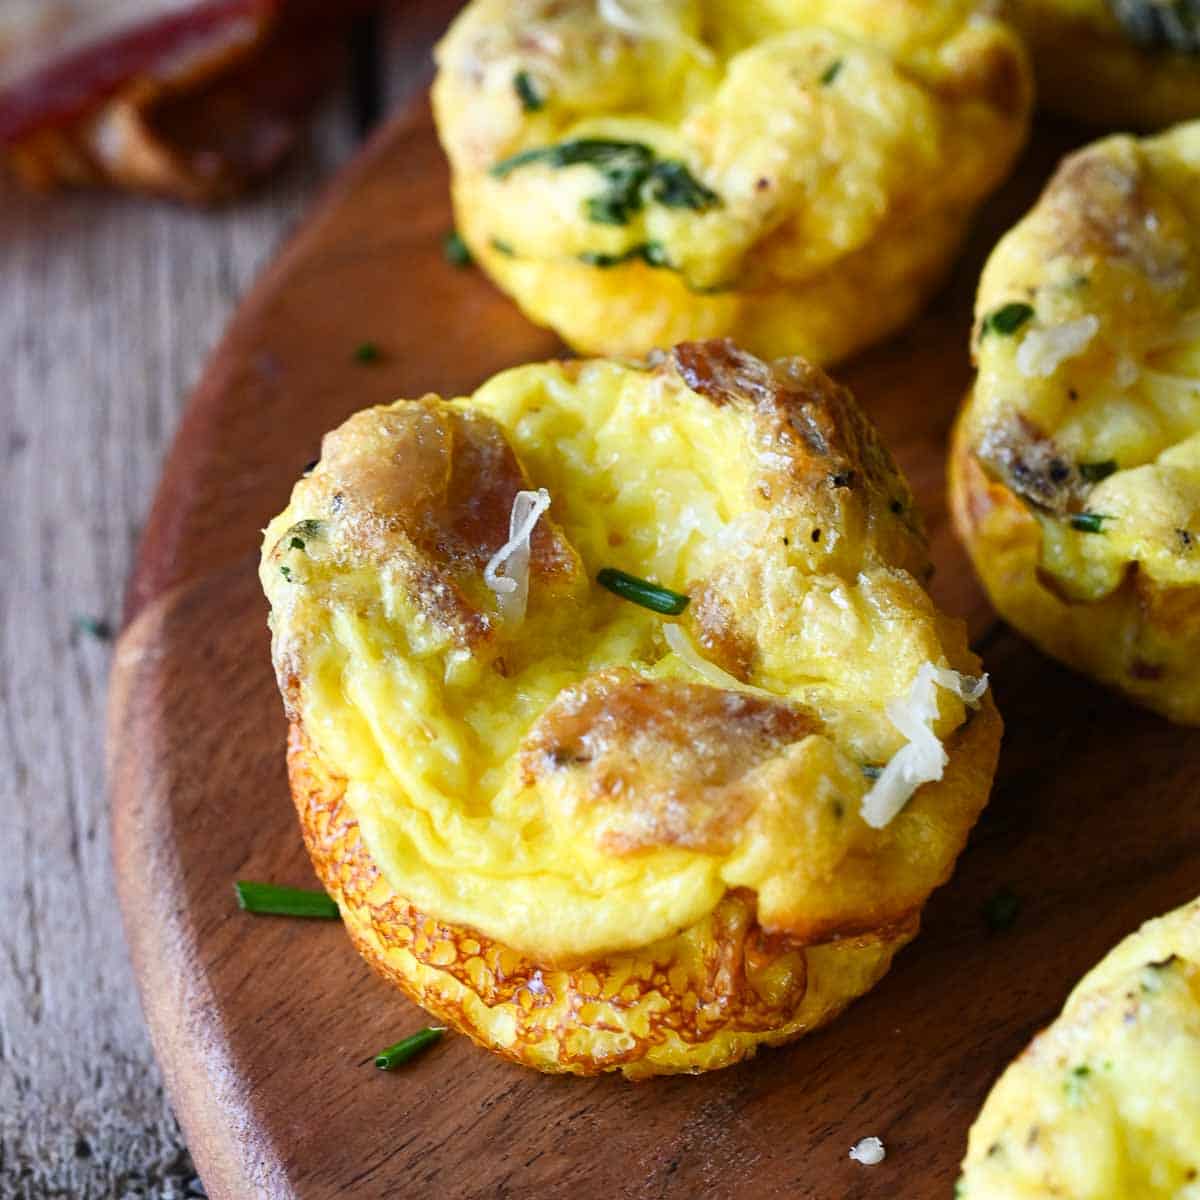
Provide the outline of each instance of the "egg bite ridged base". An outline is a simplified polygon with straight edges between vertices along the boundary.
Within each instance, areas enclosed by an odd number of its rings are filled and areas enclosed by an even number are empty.
[[[329,775],[298,727],[291,727],[287,760],[292,790],[309,854],[328,893],[337,901],[347,932],[372,968],[438,1019],[503,1057],[543,1071],[587,1075],[619,1069],[629,1078],[721,1068],[753,1055],[759,1045],[778,1045],[826,1024],[885,975],[894,956],[918,931],[919,913],[885,930],[809,947],[766,935],[756,923],[753,893],[732,891],[702,922],[641,950],[568,967],[539,963],[469,927],[438,920],[418,911],[388,885],[371,859],[345,801],[344,783]]]
[[[974,350],[979,373],[955,425],[949,464],[950,501],[955,524],[998,613],[1047,653],[1180,723],[1200,724],[1200,120],[1145,140],[1116,135],[1068,156],[1031,212],[999,243],[984,271],[976,307]]]
[[[291,785],[313,861],[364,957],[428,1010],[499,1053],[544,1070],[644,1074],[711,1069],[818,1027],[873,984],[912,935],[929,893],[947,879],[991,788],[1001,724],[960,622],[939,613],[920,581],[928,576],[927,548],[909,488],[851,395],[801,359],[763,363],[725,341],[682,344],[645,362],[554,362],[508,370],[464,399],[425,398],[362,411],[324,439],[321,458],[265,533],[260,578],[272,605],[273,659],[291,727]]]

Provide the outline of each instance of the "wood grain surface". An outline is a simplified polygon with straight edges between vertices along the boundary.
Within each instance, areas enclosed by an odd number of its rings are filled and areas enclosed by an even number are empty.
[[[153,1037],[198,1166],[212,1197],[611,1197],[948,1198],[970,1121],[997,1071],[1060,1006],[1073,981],[1125,932],[1200,891],[1195,737],[1098,690],[1046,661],[992,618],[948,529],[943,494],[944,437],[970,372],[966,351],[971,295],[986,249],[1028,204],[1074,133],[1044,129],[1013,182],[989,208],[951,286],[912,330],[838,372],[875,416],[913,483],[931,526],[940,603],[968,616],[1009,728],[994,796],[953,881],[928,905],[924,931],[881,985],[826,1031],[722,1073],[641,1083],[542,1077],[451,1037],[402,1072],[384,1076],[370,1065],[373,1052],[425,1023],[423,1014],[369,973],[338,926],[249,917],[236,911],[230,885],[238,876],[313,885],[285,786],[283,721],[269,662],[265,606],[255,579],[257,537],[328,429],[355,409],[396,396],[468,391],[501,366],[547,355],[555,348],[474,271],[457,271],[442,260],[439,239],[450,223],[445,169],[424,107],[377,137],[245,304],[196,394],[168,464],[139,556],[113,680],[110,744],[117,864],[132,953]],[[1002,885],[1022,897],[1020,917],[1009,934],[989,935],[981,910]],[[870,1133],[885,1138],[887,1162],[867,1169],[848,1160],[849,1145]],[[384,350],[379,365],[356,364],[352,349],[369,338]]]
[[[162,465],[186,400],[234,307],[333,171],[354,151],[358,141],[349,97],[337,93],[320,115],[305,145],[277,180],[231,207],[207,213],[115,194],[92,193],[28,196],[0,181],[0,357],[7,371],[0,406],[0,726],[0,914],[0,1196],[5,1200],[176,1200],[202,1194],[148,1043],[121,930],[109,840],[103,752],[104,706],[113,644],[78,626],[77,617],[117,627],[133,556]],[[428,75],[428,46],[456,5],[445,0],[405,0],[388,48],[387,99],[395,104]]]

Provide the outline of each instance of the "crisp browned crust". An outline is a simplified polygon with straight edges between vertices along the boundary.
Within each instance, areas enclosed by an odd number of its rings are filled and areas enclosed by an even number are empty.
[[[829,979],[810,996],[810,954],[831,955],[830,947],[803,947],[785,938],[765,934],[755,921],[752,894],[730,892],[710,917],[691,929],[637,953],[562,967],[536,962],[470,928],[437,920],[417,910],[387,884],[365,847],[357,822],[345,803],[344,783],[327,773],[299,725],[291,725],[287,758],[291,787],[306,845],[322,884],[339,905],[346,928],[361,954],[378,973],[445,1023],[512,1061],[544,1070],[586,1074],[618,1069],[633,1077],[669,1070],[696,1070],[722,1066],[752,1054],[758,1044],[789,1040],[827,1021],[885,972],[893,954],[917,933],[918,917],[844,943],[831,952],[862,956],[866,963],[848,974],[844,993],[825,994]],[[592,1046],[588,1033],[613,1034],[612,1018],[629,1014],[627,1045],[615,1053]],[[511,1024],[511,1037],[502,1045],[483,1017],[500,1009]]]

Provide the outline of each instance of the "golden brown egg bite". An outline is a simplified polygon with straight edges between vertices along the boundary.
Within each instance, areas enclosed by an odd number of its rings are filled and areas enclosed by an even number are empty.
[[[1200,121],[1141,142],[1125,135],[1104,140],[1066,159],[1034,210],[1000,242],[984,272],[977,301],[974,348],[979,373],[959,420],[951,452],[951,499],[957,526],[999,613],[1048,653],[1182,723],[1200,722]]]
[[[976,205],[1006,174],[1025,136],[1032,89],[1023,49],[1013,34],[974,0],[473,0],[437,49],[439,71],[433,94],[439,133],[451,163],[457,226],[477,261],[528,315],[586,354],[635,355],[685,339],[728,335],[763,357],[797,353],[826,364],[894,331],[915,313],[941,280]]]
[[[850,395],[800,359],[766,364],[723,342],[684,344],[648,363],[554,362],[505,371],[466,399],[425,398],[361,412],[325,438],[321,459],[265,533],[260,577],[271,604],[274,661],[290,721],[291,786],[313,862],[366,960],[428,1010],[496,1052],[544,1070],[586,1073],[618,1068],[631,1076],[719,1067],[820,1025],[877,981],[913,934],[928,893],[946,879],[990,790],[1001,726],[959,622],[939,614],[923,587],[927,552],[909,489]]]
[[[1200,0],[1005,0],[1005,13],[1028,42],[1037,77],[1039,105],[1086,123],[1110,128],[1152,130],[1200,116]]]
[[[1147,924],[1120,944],[1076,986],[1058,1019],[1037,1037],[996,1083],[973,1127],[955,1196],[964,1200],[1190,1200],[1200,1194],[1200,903],[1195,902]]]

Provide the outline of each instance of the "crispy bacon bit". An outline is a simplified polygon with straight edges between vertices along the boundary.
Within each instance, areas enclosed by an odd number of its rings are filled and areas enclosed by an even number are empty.
[[[521,767],[525,784],[557,792],[575,810],[605,808],[602,846],[613,853],[626,853],[654,846],[673,845],[716,852],[728,846],[733,832],[755,806],[755,770],[819,726],[815,718],[780,701],[673,680],[650,679],[622,667],[598,673],[560,693],[535,724],[521,750]]]
[[[978,459],[994,471],[1011,490],[1038,509],[1062,515],[1070,511],[1078,511],[1090,488],[1069,456],[1060,450],[1052,439],[1023,415],[1017,414],[989,429],[980,441]]]
[[[365,555],[402,570],[414,598],[432,618],[449,627],[464,644],[472,645],[489,634],[495,599],[482,579],[485,566],[508,540],[510,516],[516,494],[530,486],[501,428],[490,418],[461,412],[432,399],[360,412],[324,439],[320,464],[309,482],[330,497],[328,507],[339,524],[338,537]],[[529,577],[561,589],[581,578],[581,566],[572,548],[548,520],[542,519],[532,532]]]

